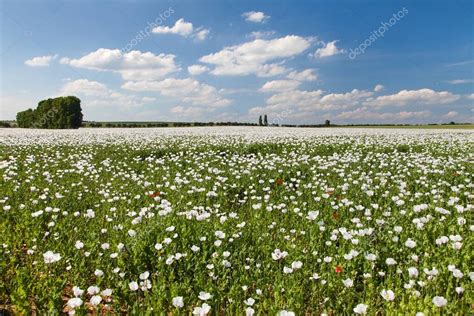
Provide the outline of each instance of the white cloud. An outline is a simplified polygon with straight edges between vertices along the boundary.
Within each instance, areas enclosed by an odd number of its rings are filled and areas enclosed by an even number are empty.
[[[323,90],[308,91],[296,90],[291,91],[286,91],[278,93],[267,98],[265,107],[258,107],[266,111],[271,112],[293,110],[297,112],[321,109],[326,106],[320,104],[319,102],[323,93]],[[256,109],[252,109],[248,112],[254,111]]]
[[[187,22],[182,18],[175,22],[174,26],[170,27],[166,26],[161,26],[155,27],[152,31],[152,33],[159,34],[174,34],[182,36],[187,37],[191,36],[200,41],[205,40],[208,36],[210,32],[209,30],[202,27],[195,29],[191,22]]]
[[[288,83],[283,80],[267,81],[266,88],[262,87],[259,91],[275,91],[279,92],[266,99],[264,105],[251,108],[248,112],[249,118],[258,114],[267,114],[277,118],[281,121],[295,120],[300,124],[312,124],[320,122],[325,119],[335,120],[341,122],[357,121],[368,123],[384,122],[411,123],[423,122],[434,117],[438,119],[459,117],[459,113],[452,111],[443,116],[437,112],[435,116],[427,109],[420,109],[416,111],[382,112],[372,110],[371,106],[378,108],[383,106],[392,105],[400,106],[407,105],[447,104],[459,100],[459,96],[446,91],[438,92],[428,89],[424,89],[411,91],[403,90],[396,94],[376,97],[372,91],[354,89],[345,93],[325,93],[321,90],[311,91],[305,91],[292,89],[292,83]],[[474,93],[466,97],[474,99]]]
[[[266,64],[259,66],[258,71],[257,69],[256,75],[260,77],[270,77],[282,74],[288,71],[287,70],[286,68],[280,64],[276,63],[271,63],[273,64]]]
[[[167,75],[179,70],[179,67],[174,63],[175,55],[169,54],[165,54],[155,55],[150,52],[131,51],[122,55],[119,49],[109,49],[101,48],[78,59],[61,58],[61,64],[67,64],[77,68],[82,68],[100,71],[109,71],[121,74],[123,80],[149,80],[160,79]]]
[[[215,75],[242,75],[255,74],[258,76],[272,76],[284,73],[286,68],[277,63],[267,64],[267,62],[278,59],[295,56],[306,50],[310,45],[310,41],[302,37],[293,35],[289,35],[281,38],[270,40],[266,40],[258,39],[239,45],[227,47],[218,52],[201,57],[200,61],[204,63],[211,64],[216,67],[210,72]]]
[[[403,106],[411,104],[445,104],[453,102],[459,99],[461,97],[446,91],[437,92],[430,89],[426,89],[414,90],[402,90],[395,94],[390,95],[380,96],[374,99],[369,100],[364,104],[367,105],[376,107],[393,106]]]
[[[342,49],[337,48],[336,43],[339,41],[335,40],[325,44],[322,48],[318,48],[314,53],[314,57],[318,58],[322,58],[332,56],[343,53],[345,51]]]
[[[301,83],[301,82],[294,80],[275,80],[273,81],[269,81],[264,84],[259,90],[259,91],[264,92],[279,92],[293,90],[297,88]]]
[[[141,98],[141,99],[133,95],[125,95],[109,88],[105,85],[96,81],[91,81],[87,79],[78,79],[64,84],[59,93],[59,96],[67,96],[72,95],[79,96],[82,100],[83,106],[88,107],[117,107],[123,109],[140,106],[144,103],[151,101],[149,99]]]
[[[317,76],[314,69],[307,69],[300,72],[295,71],[291,72],[287,75],[287,78],[299,81],[313,81],[317,79]]]
[[[24,64],[33,67],[46,67],[50,65],[50,62],[58,57],[58,55],[50,55],[46,56],[41,56],[35,57],[31,59],[25,61]]]
[[[383,85],[379,84],[378,84],[374,87],[373,91],[375,92],[379,92],[382,91],[385,87]]]
[[[462,84],[473,83],[474,81],[473,79],[454,79],[456,80],[451,80],[445,82],[455,85]]]
[[[211,86],[190,78],[180,79],[169,78],[161,81],[144,81],[134,82],[130,81],[123,84],[121,88],[134,91],[158,91],[161,95],[180,99],[181,102],[189,103],[196,106],[206,106],[215,108],[224,107],[230,104],[231,100],[222,97],[217,90],[217,89]]]
[[[304,112],[319,111],[323,110],[327,111],[347,108],[359,105],[367,98],[371,96],[374,93],[368,91],[355,89],[350,92],[344,93],[333,93],[324,95],[322,90],[309,91],[295,90],[291,90],[287,90],[273,95],[266,100],[266,105],[262,108],[269,111],[278,111],[292,109],[295,113],[300,112]],[[277,91],[276,87],[273,91]],[[269,88],[268,91],[272,91]]]
[[[458,112],[454,111],[450,111],[447,113],[442,117],[447,118],[454,118],[458,116],[459,114]]]
[[[368,91],[363,90],[353,89],[351,92],[335,94],[335,93],[328,94],[322,97],[320,101],[322,104],[336,108],[346,108],[352,106],[358,105],[363,100],[373,95],[373,93]]]
[[[179,117],[190,117],[197,118],[201,116],[203,114],[207,112],[205,108],[199,107],[192,107],[194,106],[188,107],[180,106],[176,106],[170,109],[170,113],[177,115]]]
[[[262,110],[275,113],[276,111],[289,110],[293,111],[293,113],[308,113],[316,111],[331,111],[360,105],[363,100],[372,95],[372,92],[354,89],[350,92],[344,93],[332,93],[324,95],[322,90],[309,91],[297,90],[290,90],[281,92],[273,95],[267,99],[264,107],[259,107],[249,110],[255,112],[256,108]],[[263,92],[263,86],[261,90]]]
[[[175,34],[187,37],[193,33],[193,24],[189,22],[184,21],[183,17],[182,19],[177,20],[174,25],[173,27],[161,26],[160,26],[153,28],[152,32],[156,34]]]
[[[469,99],[474,100],[474,93],[473,93],[469,95],[467,95],[468,100]]]
[[[263,92],[279,92],[266,99],[265,106],[251,109],[248,113],[254,113],[257,111],[264,111],[273,113],[285,110],[290,110],[294,113],[311,113],[317,111],[331,111],[350,108],[359,105],[368,98],[372,96],[374,92],[363,90],[354,89],[346,93],[331,93],[324,95],[322,90],[309,91],[295,90],[301,82],[294,80],[274,80],[267,83],[259,90]]]
[[[246,12],[242,14],[246,21],[257,23],[262,23],[264,22],[270,18],[270,16],[266,15],[263,12],[251,11],[250,12]]]
[[[290,83],[286,83],[288,86],[283,83],[284,80],[279,80],[267,83],[268,87],[259,89],[262,91],[278,91],[278,89],[282,91],[266,99],[265,105],[252,108],[249,110],[249,114],[270,113],[273,115],[278,115],[283,111],[292,113],[291,116],[293,119],[298,118],[301,122],[313,118],[321,119],[321,111],[332,111],[349,108],[362,105],[365,100],[373,95],[373,92],[364,90],[353,89],[352,91],[345,93],[332,93],[326,94],[321,90],[309,91],[297,90],[291,89]]]
[[[427,111],[420,111],[410,112],[404,111],[396,113],[383,113],[367,111],[367,110],[363,108],[359,108],[353,111],[343,112],[335,116],[336,119],[346,121],[354,121],[354,120],[366,122],[381,121],[385,122],[389,121],[394,122],[405,122],[408,120],[412,121],[417,119],[426,118],[431,116],[431,112]]]
[[[68,95],[72,95],[81,94],[87,96],[106,96],[111,93],[107,87],[103,84],[96,81],[90,81],[87,79],[79,79],[77,80],[68,82],[62,87],[61,91],[61,95],[67,96]]]
[[[153,97],[142,97],[142,102],[147,103],[155,102],[157,99]]]
[[[273,36],[275,33],[275,31],[253,31],[253,32],[246,36],[251,38],[258,39],[267,38]]]
[[[187,68],[189,74],[194,75],[199,75],[208,71],[209,71],[209,68],[205,66],[195,64],[197,65],[192,65]]]
[[[208,29],[199,29],[194,35],[197,40],[201,41],[205,40],[208,36],[210,32]]]
[[[448,67],[455,66],[462,66],[468,64],[474,63],[474,60],[470,60],[466,61],[460,62],[449,64],[447,64]]]

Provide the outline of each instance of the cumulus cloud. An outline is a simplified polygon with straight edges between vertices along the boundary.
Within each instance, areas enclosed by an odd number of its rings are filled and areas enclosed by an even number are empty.
[[[468,100],[469,99],[474,100],[474,93],[473,93],[469,95],[467,95]]]
[[[405,111],[394,113],[383,113],[367,111],[365,108],[359,108],[353,111],[343,112],[335,116],[336,119],[344,121],[348,121],[361,120],[365,122],[371,121],[375,121],[379,122],[381,121],[388,122],[386,121],[397,122],[405,122],[408,120],[412,121],[418,119],[430,117],[432,115],[430,111],[419,111],[409,112]]]
[[[155,91],[160,93],[161,95],[179,99],[182,102],[191,104],[195,106],[206,106],[214,108],[224,107],[230,104],[231,100],[222,97],[215,87],[205,84],[191,78],[181,79],[170,78],[160,81],[142,81],[134,82],[130,81],[123,84],[121,88],[134,91]]]
[[[458,112],[454,111],[450,111],[447,113],[442,117],[447,118],[454,118],[458,116],[459,114]]]
[[[194,36],[197,40],[202,41],[206,39],[209,35],[210,34],[210,30],[206,29],[200,29],[199,31],[198,29],[194,35]]]
[[[253,115],[261,113],[272,113],[272,115],[278,114],[283,111],[292,113],[290,118],[294,119],[297,118],[302,121],[306,121],[310,118],[315,118],[322,119],[321,111],[331,111],[342,110],[359,106],[368,98],[372,96],[374,92],[363,90],[353,89],[352,91],[344,93],[332,93],[326,94],[321,90],[308,91],[298,90],[292,90],[290,89],[277,93],[266,99],[265,105],[252,108],[249,110],[249,114]],[[327,114],[325,117],[330,118]]]
[[[249,37],[256,39],[261,39],[270,37],[274,35],[275,33],[275,31],[252,31],[251,33],[246,36]]]
[[[413,105],[418,106],[436,104],[446,104],[457,101],[461,97],[446,91],[438,92],[429,89],[411,90],[413,91],[404,90],[392,95],[374,97],[374,91],[360,90],[356,89],[343,93],[326,93],[321,90],[309,91],[298,90],[295,80],[274,80],[266,83],[260,90],[266,92],[277,92],[265,100],[264,105],[254,107],[248,110],[248,115],[253,116],[259,114],[268,114],[274,117],[281,117],[283,112],[286,120],[297,120],[300,124],[304,123],[319,122],[325,119],[335,120],[341,122],[357,121],[364,122],[381,122],[414,123],[436,118],[452,119],[460,117],[458,112],[452,111],[444,115],[438,113],[434,114],[428,109],[418,109],[414,111],[407,110],[398,112],[380,112],[376,109],[390,105],[398,106]],[[474,99],[473,93],[466,98]]]
[[[380,96],[374,99],[368,100],[365,105],[377,107],[394,106],[403,106],[411,104],[445,104],[453,102],[459,99],[460,96],[451,93],[447,91],[443,91],[439,92],[429,89],[425,89],[415,90],[402,90],[395,94],[389,95]]]
[[[352,91],[345,93],[333,93],[325,95],[321,98],[320,103],[333,108],[346,108],[352,106],[358,105],[363,100],[373,95],[373,93],[368,91],[363,90],[353,89]]]
[[[199,107],[189,106],[191,107],[180,106],[176,106],[170,109],[170,113],[171,113],[179,117],[190,117],[197,118],[201,116],[203,114],[207,112],[205,108]]]
[[[251,12],[246,12],[242,14],[246,21],[257,23],[263,23],[271,17],[267,15],[266,16],[263,12],[253,11],[249,11]]]
[[[286,91],[275,94],[268,98],[267,98],[265,106],[256,108],[250,109],[249,113],[251,113],[261,109],[270,112],[276,112],[285,110],[291,110],[297,112],[320,109],[325,108],[319,102],[323,93],[322,90],[309,91],[295,90]]]
[[[111,89],[107,88],[107,86],[99,82],[86,79],[80,79],[68,82],[64,84],[59,93],[60,96],[76,95],[81,97],[84,105],[87,107],[110,106],[122,108],[138,107],[150,101],[150,99],[141,98],[131,95],[126,95]]]
[[[277,91],[279,87],[281,92],[280,92],[269,97],[266,101],[265,106],[257,108],[272,112],[291,109],[295,113],[321,111],[321,110],[328,111],[343,109],[360,105],[369,97],[374,93],[368,91],[355,89],[346,93],[336,93],[324,94],[322,90],[309,91],[286,89],[285,85],[277,81],[276,84],[269,85],[266,90],[262,86],[261,91]]]
[[[374,90],[373,88],[374,92],[379,92],[383,90],[384,88],[384,86],[380,84],[377,84],[374,88]]]
[[[264,92],[277,92],[293,90],[297,88],[301,83],[300,81],[292,80],[275,80],[273,81],[269,81],[264,84],[259,90],[259,91]]]
[[[301,81],[313,81],[317,79],[317,76],[314,69],[307,69],[300,72],[295,71],[291,72],[287,75],[287,78],[294,80]]]
[[[153,97],[142,97],[142,99],[141,99],[144,103],[148,103],[155,102],[157,99]]]
[[[187,22],[182,18],[178,20],[177,20],[174,25],[173,27],[164,26],[160,26],[153,28],[152,32],[156,34],[175,34],[187,37],[193,33],[193,24],[189,22]]]
[[[50,62],[58,57],[58,55],[48,55],[46,56],[42,56],[34,57],[25,61],[24,64],[33,67],[46,67],[50,65]]]
[[[453,85],[463,84],[472,83],[474,82],[474,80],[473,79],[457,79],[453,80],[449,80],[445,82],[452,84]]]
[[[182,18],[175,22],[174,26],[170,27],[166,26],[160,26],[153,28],[152,33],[159,34],[174,34],[186,37],[192,36],[198,40],[205,40],[208,36],[210,32],[209,30],[202,27],[200,27],[196,30],[191,22],[187,22]]]
[[[244,75],[255,74],[261,77],[278,75],[286,72],[286,68],[277,63],[267,63],[275,60],[294,56],[299,54],[306,50],[310,45],[310,41],[302,37],[294,35],[289,35],[276,39],[268,40],[258,39],[238,45],[227,47],[218,52],[201,57],[199,61],[209,64],[214,65],[214,69],[210,72],[215,75]]]
[[[332,56],[343,53],[345,51],[342,49],[340,49],[336,46],[337,40],[335,40],[325,44],[322,48],[318,48],[315,52],[313,56],[316,58],[323,58]]]
[[[106,96],[111,93],[109,89],[103,84],[96,81],[90,81],[87,79],[80,79],[68,82],[62,87],[61,91],[61,95],[65,96],[70,95],[81,94],[87,96]]]
[[[208,71],[209,71],[209,68],[205,66],[201,65],[192,65],[187,68],[189,74],[194,75],[199,75]]]
[[[160,79],[171,73],[178,71],[179,67],[175,63],[175,55],[169,54],[162,54],[156,55],[150,52],[132,51],[124,54],[118,49],[111,49],[101,48],[78,59],[62,58],[60,62],[63,64],[67,64],[77,68],[91,69],[91,70],[115,72],[120,74],[124,80],[151,80]]]

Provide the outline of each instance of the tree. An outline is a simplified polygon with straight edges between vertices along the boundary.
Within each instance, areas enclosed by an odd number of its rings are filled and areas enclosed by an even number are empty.
[[[262,116],[260,115],[259,117],[259,121],[258,125],[261,126],[263,125],[262,120]]]
[[[325,122],[325,126],[328,127],[330,126],[330,120],[326,120]]]
[[[30,109],[17,113],[17,122],[20,127],[29,128],[61,129],[77,128],[81,127],[83,116],[79,98],[72,96],[68,96],[66,97],[61,97],[43,100],[38,103],[38,107],[34,110]]]
[[[263,122],[264,126],[268,126],[268,123],[267,116],[265,113],[264,118],[264,124]]]
[[[19,127],[24,128],[30,128],[34,121],[34,111],[31,109],[27,109],[29,110],[22,111],[17,113],[16,120]]]

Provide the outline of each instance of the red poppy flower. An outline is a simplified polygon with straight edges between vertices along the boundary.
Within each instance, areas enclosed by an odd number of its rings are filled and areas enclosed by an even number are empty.
[[[335,269],[335,272],[339,274],[340,272],[341,274],[343,270],[341,266],[337,265]]]
[[[277,185],[283,185],[283,180],[281,179],[277,179]]]
[[[161,193],[162,192],[158,191],[154,193],[149,195],[149,197],[154,198],[160,195]]]

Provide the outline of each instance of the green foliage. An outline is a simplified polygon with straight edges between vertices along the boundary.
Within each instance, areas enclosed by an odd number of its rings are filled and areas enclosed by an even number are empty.
[[[19,127],[26,128],[60,129],[68,129],[72,128],[75,129],[81,127],[83,116],[79,98],[72,96],[68,96],[66,97],[61,97],[43,100],[38,103],[38,107],[34,110],[30,109],[17,113],[17,122]]]
[[[31,127],[31,126],[35,120],[34,116],[35,112],[31,109],[26,110],[21,112],[18,112],[16,118],[18,126],[22,128],[27,128]]]

